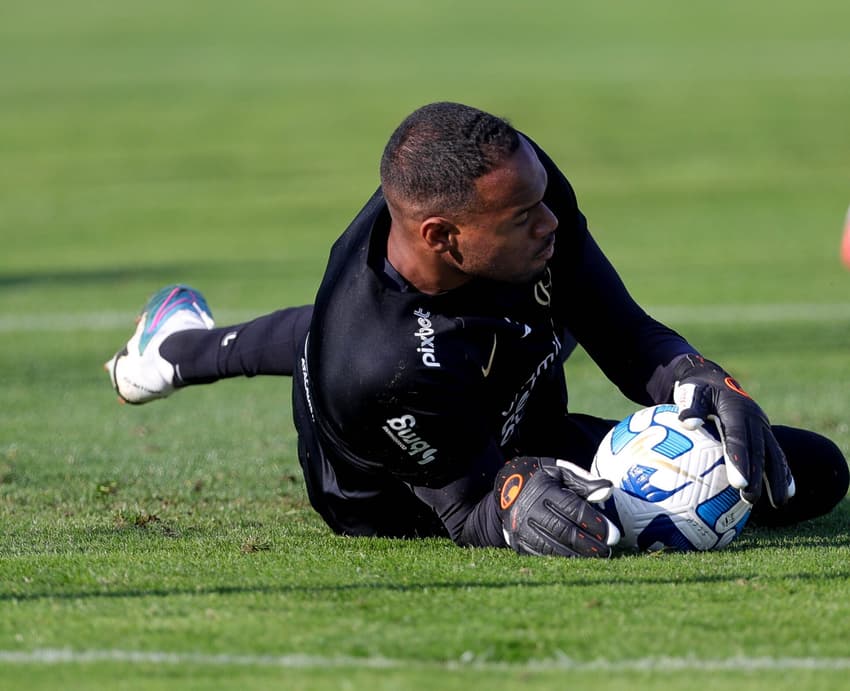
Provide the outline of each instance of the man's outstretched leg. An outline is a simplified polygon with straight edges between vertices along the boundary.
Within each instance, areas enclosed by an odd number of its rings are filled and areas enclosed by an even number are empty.
[[[216,329],[206,301],[198,291],[183,285],[167,286],[153,296],[142,311],[137,329],[125,347],[105,364],[113,385],[121,400],[132,403],[142,403],[167,396],[175,389],[194,384],[210,383],[223,378],[264,374],[291,377],[299,353],[303,347],[312,314],[312,306],[296,307],[278,311],[243,324]]]

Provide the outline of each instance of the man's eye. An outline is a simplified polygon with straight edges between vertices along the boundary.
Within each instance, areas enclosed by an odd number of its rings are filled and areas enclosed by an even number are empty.
[[[516,224],[519,225],[525,224],[528,220],[530,215],[528,211],[523,212],[523,213],[516,217]]]

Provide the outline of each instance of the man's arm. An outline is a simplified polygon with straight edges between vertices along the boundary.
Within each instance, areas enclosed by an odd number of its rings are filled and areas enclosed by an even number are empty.
[[[417,496],[434,510],[455,542],[464,546],[485,546],[502,547],[506,546],[492,491],[496,475],[507,460],[494,442],[486,450],[471,462],[467,472],[441,487],[428,487],[412,484],[412,489]]]
[[[717,418],[721,430],[727,430],[727,460],[746,501],[755,501],[760,493],[764,472],[772,503],[781,505],[793,494],[794,484],[784,458],[761,408],[750,399],[725,383],[730,377],[717,365],[706,366],[696,349],[677,333],[649,316],[632,298],[615,270],[591,236],[570,184],[551,159],[539,147],[537,153],[547,170],[550,182],[545,201],[559,217],[559,250],[553,259],[553,310],[565,320],[566,326],[608,377],[631,400],[646,405],[671,401],[676,382],[694,384],[680,391],[699,392],[698,397],[688,396],[688,415],[693,419]]]
[[[589,232],[587,222],[580,210],[573,188],[559,168],[543,150],[532,142],[536,152],[547,171],[549,179],[544,201],[559,219],[555,255],[550,263],[551,305],[553,316],[572,334],[611,381],[630,399],[643,405],[657,403],[668,396],[672,382],[668,366],[677,356],[698,352],[680,334],[650,317],[633,299],[617,272]]]

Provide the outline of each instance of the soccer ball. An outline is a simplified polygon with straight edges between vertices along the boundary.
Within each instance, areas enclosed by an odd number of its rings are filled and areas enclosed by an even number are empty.
[[[613,428],[601,442],[590,470],[614,483],[613,495],[605,503],[602,510],[622,531],[621,545],[643,551],[673,550],[684,551],[720,549],[728,545],[740,532],[746,523],[752,507],[741,499],[739,490],[729,484],[725,467],[722,446],[714,426],[709,422],[694,430],[686,429],[678,419],[679,409],[676,405],[658,405],[635,412]]]

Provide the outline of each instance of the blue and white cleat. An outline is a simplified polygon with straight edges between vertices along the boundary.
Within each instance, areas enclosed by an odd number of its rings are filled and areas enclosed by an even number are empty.
[[[188,286],[178,284],[165,287],[155,294],[147,303],[138,319],[138,326],[126,346],[103,365],[109,374],[113,387],[123,402],[139,404],[168,396],[174,389],[175,367],[158,353],[162,342],[175,332],[191,329],[213,329],[214,322],[206,302],[201,294]]]

